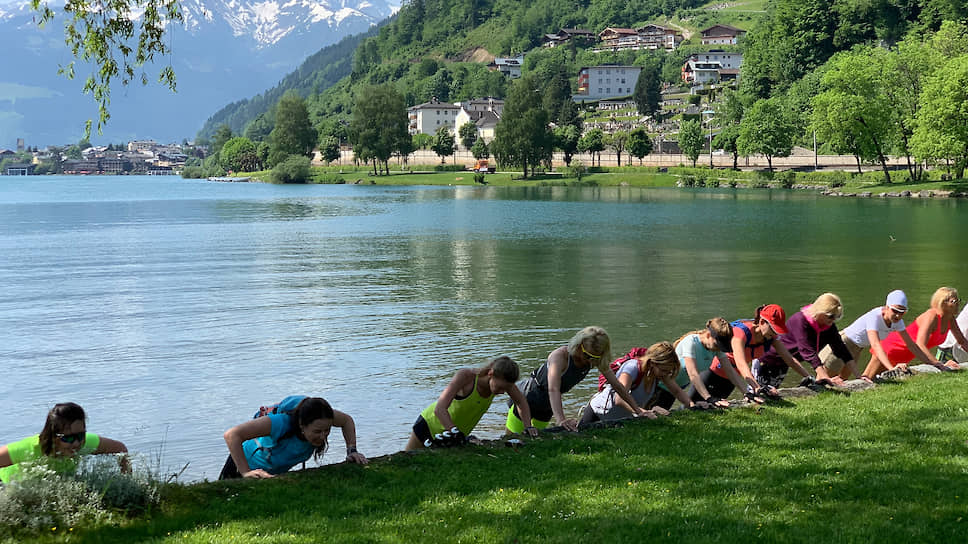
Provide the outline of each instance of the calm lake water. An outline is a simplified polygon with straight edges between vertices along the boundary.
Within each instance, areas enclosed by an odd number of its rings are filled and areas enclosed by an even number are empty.
[[[7,443],[38,432],[52,403],[72,400],[87,408],[90,430],[121,440],[164,470],[176,471],[188,463],[183,479],[215,478],[227,453],[221,434],[263,405],[296,393],[320,394],[357,420],[360,450],[372,456],[401,450],[419,411],[436,398],[458,367],[482,365],[489,357],[508,353],[528,372],[583,325],[599,324],[611,332],[614,354],[659,340],[672,340],[718,314],[730,319],[749,317],[758,304],[776,301],[792,312],[828,289],[843,296],[848,321],[874,306],[893,288],[906,289],[913,309],[921,312],[938,286],[951,285],[968,292],[968,263],[962,239],[968,227],[965,201],[838,199],[788,191],[709,189],[408,187],[229,184],[164,177],[0,177],[0,356],[7,370],[0,384],[0,442]],[[505,410],[502,396],[478,428],[479,437],[499,436]],[[591,396],[597,380],[592,377],[565,398],[572,413]],[[334,432],[329,462],[342,460],[343,440]]]

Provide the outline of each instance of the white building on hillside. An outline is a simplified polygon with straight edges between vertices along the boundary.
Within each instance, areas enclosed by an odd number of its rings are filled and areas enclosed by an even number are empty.
[[[572,96],[575,102],[589,101],[595,101],[603,99],[627,97],[632,95],[642,67],[626,65],[601,65],[590,67],[584,67],[580,69],[578,79],[578,93]]]
[[[429,102],[411,107],[408,111],[409,124],[408,131],[411,135],[420,134],[434,134],[442,126],[446,126],[451,132],[455,132],[456,117],[460,110],[459,106],[449,103],[442,103],[435,98]]]

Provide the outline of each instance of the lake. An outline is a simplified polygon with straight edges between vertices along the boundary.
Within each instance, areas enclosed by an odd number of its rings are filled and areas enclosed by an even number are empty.
[[[47,409],[56,402],[75,401],[87,409],[90,430],[122,441],[166,472],[184,471],[182,480],[215,479],[228,453],[221,433],[250,417],[258,407],[297,393],[321,395],[357,421],[360,450],[371,457],[402,450],[417,414],[439,395],[457,368],[479,366],[495,355],[510,354],[528,373],[583,325],[600,324],[611,333],[614,354],[701,328],[709,317],[748,318],[760,303],[777,302],[791,314],[826,290],[840,294],[845,304],[845,323],[882,302],[890,289],[905,289],[915,315],[927,307],[931,293],[943,284],[968,290],[963,233],[968,232],[967,204],[961,200],[851,199],[780,190],[694,189],[311,186],[223,183],[165,177],[0,177],[0,352],[7,371],[0,385],[0,444],[40,432]],[[474,434],[491,439],[501,434],[506,397],[500,397]],[[588,400],[598,381],[592,376],[564,398],[571,414]],[[343,460],[343,440],[335,431],[326,463]]]

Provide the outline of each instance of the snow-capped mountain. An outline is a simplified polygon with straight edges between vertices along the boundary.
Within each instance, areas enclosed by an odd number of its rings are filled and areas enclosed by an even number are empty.
[[[190,139],[210,114],[230,102],[251,96],[271,87],[309,55],[346,36],[363,31],[396,12],[401,0],[180,0],[184,21],[165,35],[173,51],[170,57],[159,59],[145,70],[152,82],[147,86],[112,86],[111,117],[102,137],[94,136],[91,140],[115,143],[128,139],[149,138],[162,141]],[[84,120],[98,117],[93,98],[80,91],[90,68],[77,64],[75,81],[57,75],[57,68],[74,60],[63,41],[64,12],[52,3],[56,17],[46,28],[37,28],[35,15],[26,2],[0,0],[0,148],[12,148],[18,138],[25,138],[27,145],[61,144],[76,141],[82,133]],[[160,69],[170,62],[177,76],[177,94],[153,82]]]

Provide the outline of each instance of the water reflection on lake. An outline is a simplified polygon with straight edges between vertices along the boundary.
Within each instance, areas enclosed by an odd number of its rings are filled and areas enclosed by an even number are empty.
[[[758,304],[773,300],[791,312],[827,289],[843,297],[848,321],[881,302],[889,289],[905,288],[915,311],[927,306],[930,295],[940,284],[968,289],[965,254],[960,238],[968,225],[962,201],[832,199],[788,191],[709,189],[284,186],[215,183],[152,177],[0,178],[0,347],[8,372],[0,387],[0,439],[4,444],[40,431],[47,407],[71,399],[88,409],[90,429],[125,441],[132,450],[161,455],[164,467],[179,468],[189,461],[188,479],[215,478],[227,453],[221,435],[226,428],[249,417],[258,406],[294,393],[318,393],[357,419],[361,450],[370,456],[400,450],[419,411],[439,394],[457,367],[478,365],[498,354],[511,354],[528,372],[583,324],[600,324],[610,331],[615,353],[663,339],[672,340],[716,315],[747,318]],[[477,434],[493,438],[503,427],[503,402],[487,415]],[[595,378],[566,397],[568,410],[576,410],[592,394]],[[328,461],[342,459],[342,441],[336,437]]]

